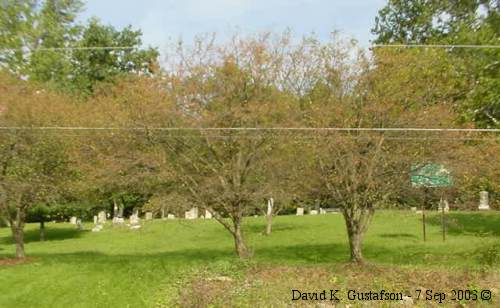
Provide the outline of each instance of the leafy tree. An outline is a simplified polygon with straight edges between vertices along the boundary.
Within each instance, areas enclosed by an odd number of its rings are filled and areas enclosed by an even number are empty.
[[[141,50],[141,32],[132,30],[130,26],[120,30],[101,24],[97,19],[93,18],[85,25],[79,24],[76,20],[83,6],[83,2],[79,0],[47,0],[43,1],[33,0],[6,0],[2,2],[2,10],[0,14],[0,65],[4,67],[19,77],[35,81],[49,83],[58,89],[75,94],[89,95],[95,92],[98,83],[112,81],[119,73],[150,74],[156,71],[158,52],[151,48]],[[85,49],[67,50],[63,48],[79,48],[94,47],[132,47],[128,49],[105,49],[91,50]]]
[[[35,130],[26,129],[26,130],[2,131],[0,141],[0,211],[2,216],[8,219],[16,245],[16,258],[24,258],[24,227],[28,210],[41,203],[50,203],[69,188],[69,184],[76,175],[72,169],[67,146],[62,138],[44,134]],[[17,85],[6,78],[2,78],[2,111],[0,115],[0,123],[4,126],[18,126],[22,127],[41,126],[49,124],[50,119],[65,108],[60,109],[62,101],[59,97],[42,93],[24,85]]]
[[[441,0],[426,0],[410,1],[390,0],[386,6],[380,10],[372,30],[376,37],[375,42],[387,44],[393,43],[446,44],[498,45],[498,39],[500,35],[500,6],[498,1],[480,0],[455,1]],[[459,48],[447,50],[450,63],[457,63],[456,71],[459,75],[454,80],[462,80],[462,87],[458,89],[463,95],[453,98],[460,103],[461,119],[465,121],[473,121],[482,127],[500,127],[500,105],[498,81],[498,59],[500,55],[499,49],[484,48],[478,49],[466,49]]]

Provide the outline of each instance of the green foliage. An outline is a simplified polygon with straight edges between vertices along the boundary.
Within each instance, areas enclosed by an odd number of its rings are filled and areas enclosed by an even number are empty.
[[[498,45],[498,39],[500,35],[500,5],[498,1],[478,0],[457,1],[439,0],[423,0],[413,1],[392,0],[378,13],[372,33],[377,36],[374,42],[383,44],[398,43],[470,45]],[[462,80],[464,84],[461,88],[457,88],[460,94],[449,98],[460,103],[461,117],[462,121],[474,121],[478,126],[487,127],[500,127],[500,107],[499,66],[498,61],[500,54],[499,49],[466,49],[459,48],[446,51],[451,63],[455,64],[456,75],[453,79]],[[440,77],[444,79],[449,79],[445,76]]]
[[[79,95],[88,95],[94,93],[96,85],[101,82],[109,82],[120,73],[151,74],[155,69],[158,52],[154,49],[139,50],[142,44],[141,37],[141,31],[133,31],[130,26],[120,30],[101,24],[97,19],[93,18],[86,25],[78,24],[77,19],[84,3],[79,0],[47,0],[43,1],[25,0],[21,1],[13,0],[4,0],[2,4],[2,10],[0,14],[0,63],[9,71],[19,77],[50,84],[57,89]],[[124,50],[37,50],[41,48],[94,47],[132,47],[132,49]]]

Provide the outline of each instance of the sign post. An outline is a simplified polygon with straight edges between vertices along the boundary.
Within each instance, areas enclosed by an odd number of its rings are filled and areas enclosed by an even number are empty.
[[[422,206],[423,238],[426,242],[425,217],[425,205],[427,202],[428,188],[437,187],[447,187],[452,185],[450,173],[443,165],[434,163],[429,163],[431,164],[414,165],[411,169],[410,181],[414,187],[424,187],[424,203]],[[443,241],[445,241],[445,234],[446,230],[445,223],[445,215],[444,206],[442,203],[443,197],[441,197],[440,204],[441,208],[442,222]]]

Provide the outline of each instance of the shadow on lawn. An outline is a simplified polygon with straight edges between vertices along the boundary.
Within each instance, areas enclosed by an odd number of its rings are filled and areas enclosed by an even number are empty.
[[[447,231],[452,234],[462,234],[485,235],[500,236],[500,214],[496,213],[448,213],[446,216],[446,221]],[[441,225],[441,215],[437,215],[432,217],[428,220],[429,224],[437,225]]]
[[[413,234],[405,233],[399,233],[393,234],[386,233],[378,235],[383,238],[417,238],[417,236]]]
[[[87,232],[89,231],[82,231],[75,228],[49,228],[51,227],[45,229],[45,241],[54,241],[63,240],[81,237],[83,233]],[[40,234],[38,229],[33,229],[25,231],[25,243],[38,242],[40,241]],[[11,244],[15,243],[11,235],[7,235],[9,236],[0,237],[0,244]]]
[[[58,264],[62,263],[75,264],[92,263],[101,266],[112,266],[118,264],[126,265],[144,262],[150,262],[168,267],[175,266],[202,264],[206,265],[214,262],[223,261],[235,261],[237,258],[233,250],[229,248],[225,249],[206,249],[187,249],[169,252],[153,253],[122,254],[112,255],[94,251],[63,254],[38,254],[32,255],[47,264]],[[339,244],[331,244],[327,245],[308,245],[286,246],[255,249],[253,260],[268,263],[278,263],[282,264],[291,263],[318,264],[344,262],[348,261],[349,257],[349,251],[347,246]],[[390,253],[388,250],[383,253]]]

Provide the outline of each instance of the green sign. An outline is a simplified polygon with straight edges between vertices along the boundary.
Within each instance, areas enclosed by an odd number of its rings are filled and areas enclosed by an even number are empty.
[[[451,178],[450,173],[447,169],[445,169],[444,165],[431,163],[433,164],[419,165],[412,166],[410,179],[413,186],[436,187],[442,187],[451,186],[452,182]]]

